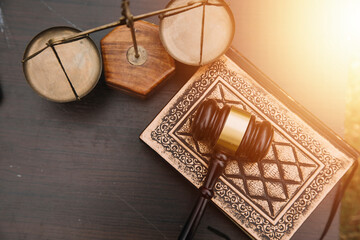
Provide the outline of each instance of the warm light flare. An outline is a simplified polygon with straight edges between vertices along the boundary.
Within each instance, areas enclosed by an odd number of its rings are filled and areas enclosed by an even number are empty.
[[[312,32],[315,36],[322,37],[315,31],[320,31],[325,38],[329,48],[327,50],[329,53],[333,51],[338,51],[337,56],[342,57],[345,55],[351,64],[354,54],[360,56],[360,0],[335,0],[333,1],[323,1],[319,4],[312,3],[318,11],[318,15],[310,19],[313,24],[308,27],[312,28]],[[307,17],[305,14],[303,18]]]
[[[348,0],[345,6],[344,14],[345,12],[344,21],[345,19],[344,27],[348,37],[349,37],[353,40],[359,40],[360,38],[360,1],[356,0]]]
[[[334,29],[336,31],[346,39],[347,48],[350,52],[351,55],[355,51],[360,51],[360,0],[346,0],[344,1],[338,1],[338,3],[335,10],[341,13],[338,24],[335,24]],[[356,55],[360,56],[360,52]]]
[[[228,0],[234,13],[236,24],[236,31],[233,46],[278,84],[290,95],[323,121],[331,128],[341,135],[344,133],[345,104],[347,84],[349,76],[349,65],[355,60],[354,55],[360,56],[360,0],[280,0],[274,1],[252,0]]]

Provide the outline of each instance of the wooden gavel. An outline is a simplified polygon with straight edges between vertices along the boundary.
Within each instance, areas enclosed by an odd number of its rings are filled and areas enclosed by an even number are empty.
[[[271,143],[273,135],[273,130],[271,125],[268,121],[256,122],[254,116],[247,112],[238,108],[226,105],[220,109],[215,100],[210,99],[203,102],[199,107],[193,121],[192,130],[194,140],[198,141],[202,140],[207,142],[213,151],[209,166],[207,175],[204,184],[199,189],[201,194],[186,223],[178,239],[181,240],[188,240],[192,239],[203,215],[207,204],[214,195],[213,187],[222,173],[229,159],[235,159],[239,161],[248,161],[255,162],[260,160],[266,155]]]

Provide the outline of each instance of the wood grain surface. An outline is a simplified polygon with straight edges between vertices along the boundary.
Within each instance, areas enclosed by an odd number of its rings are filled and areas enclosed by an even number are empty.
[[[160,42],[158,26],[145,21],[138,21],[133,24],[136,31],[136,40],[140,50],[141,46],[146,52],[146,61],[140,65],[132,65],[127,58],[128,49],[133,46],[133,42],[130,29],[125,25],[117,27],[104,37],[101,41],[101,49],[104,66],[105,81],[110,86],[142,97],[146,97],[153,91],[175,71],[175,65],[174,61],[166,51]]]
[[[84,30],[114,21],[119,18],[121,1],[75,0],[68,1],[52,0],[1,0],[0,5],[0,81],[2,96],[0,104],[0,239],[34,239],[38,240],[47,239],[176,239],[188,215],[188,210],[192,208],[197,192],[187,181],[138,138],[142,131],[197,69],[176,62],[176,73],[167,83],[146,100],[137,99],[107,87],[103,76],[94,90],[81,101],[63,104],[50,102],[39,97],[27,83],[22,72],[21,61],[26,45],[39,32],[49,27],[66,25]],[[208,225],[225,232],[231,239],[249,239],[246,235],[221,212],[211,204],[208,209],[196,234],[196,239],[222,239],[206,229]],[[294,239],[317,239],[326,220],[332,201],[331,195],[312,215],[294,237]],[[166,0],[153,1],[139,0],[131,2],[130,7],[134,15],[162,8],[167,4]],[[99,48],[99,41],[110,31],[104,31],[90,35]],[[336,239],[337,223],[332,228],[329,239]],[[158,19],[154,17],[147,20],[158,24]]]

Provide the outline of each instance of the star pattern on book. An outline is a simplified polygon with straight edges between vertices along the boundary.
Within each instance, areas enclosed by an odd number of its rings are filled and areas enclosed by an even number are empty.
[[[315,163],[301,162],[295,149],[291,144],[282,142],[273,142],[270,151],[266,158],[256,163],[252,163],[246,162],[246,159],[231,162],[231,166],[225,170],[224,176],[231,182],[235,183],[237,186],[239,182],[243,183],[240,186],[241,191],[255,201],[261,203],[261,207],[273,217],[279,212],[279,202],[287,203],[290,197],[294,195],[296,189],[302,185],[312,171],[305,171],[308,170],[314,170],[318,167]],[[279,148],[293,155],[289,155],[285,158],[279,154]],[[268,208],[264,207],[264,202],[267,203]],[[234,165],[236,166],[234,171]]]

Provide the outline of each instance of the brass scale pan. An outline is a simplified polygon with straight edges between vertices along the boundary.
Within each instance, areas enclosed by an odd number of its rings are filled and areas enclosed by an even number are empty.
[[[82,32],[74,28],[68,27],[55,27],[45,30],[34,37],[27,46],[23,59],[23,70],[28,83],[40,96],[55,102],[68,102],[81,99],[95,87],[100,77],[102,70],[101,55],[94,43],[88,35],[94,32],[121,25],[126,24],[129,19],[122,17],[118,21]],[[222,0],[193,1],[185,0],[172,0],[165,9],[133,17],[131,20],[135,21],[159,14],[160,20],[160,38],[165,48],[173,58],[185,64],[198,66],[210,63],[223,54],[229,47],[234,35],[234,18],[228,5]]]
[[[88,37],[79,40],[54,46],[46,49],[37,56],[23,63],[23,70],[26,78],[31,87],[41,96],[49,100],[57,102],[66,102],[78,100],[90,92],[95,87],[101,74],[102,68],[101,56],[94,42]],[[76,29],[68,27],[55,27],[45,30],[34,37],[27,47],[24,54],[24,59],[43,47],[52,38],[69,36],[80,31]]]

